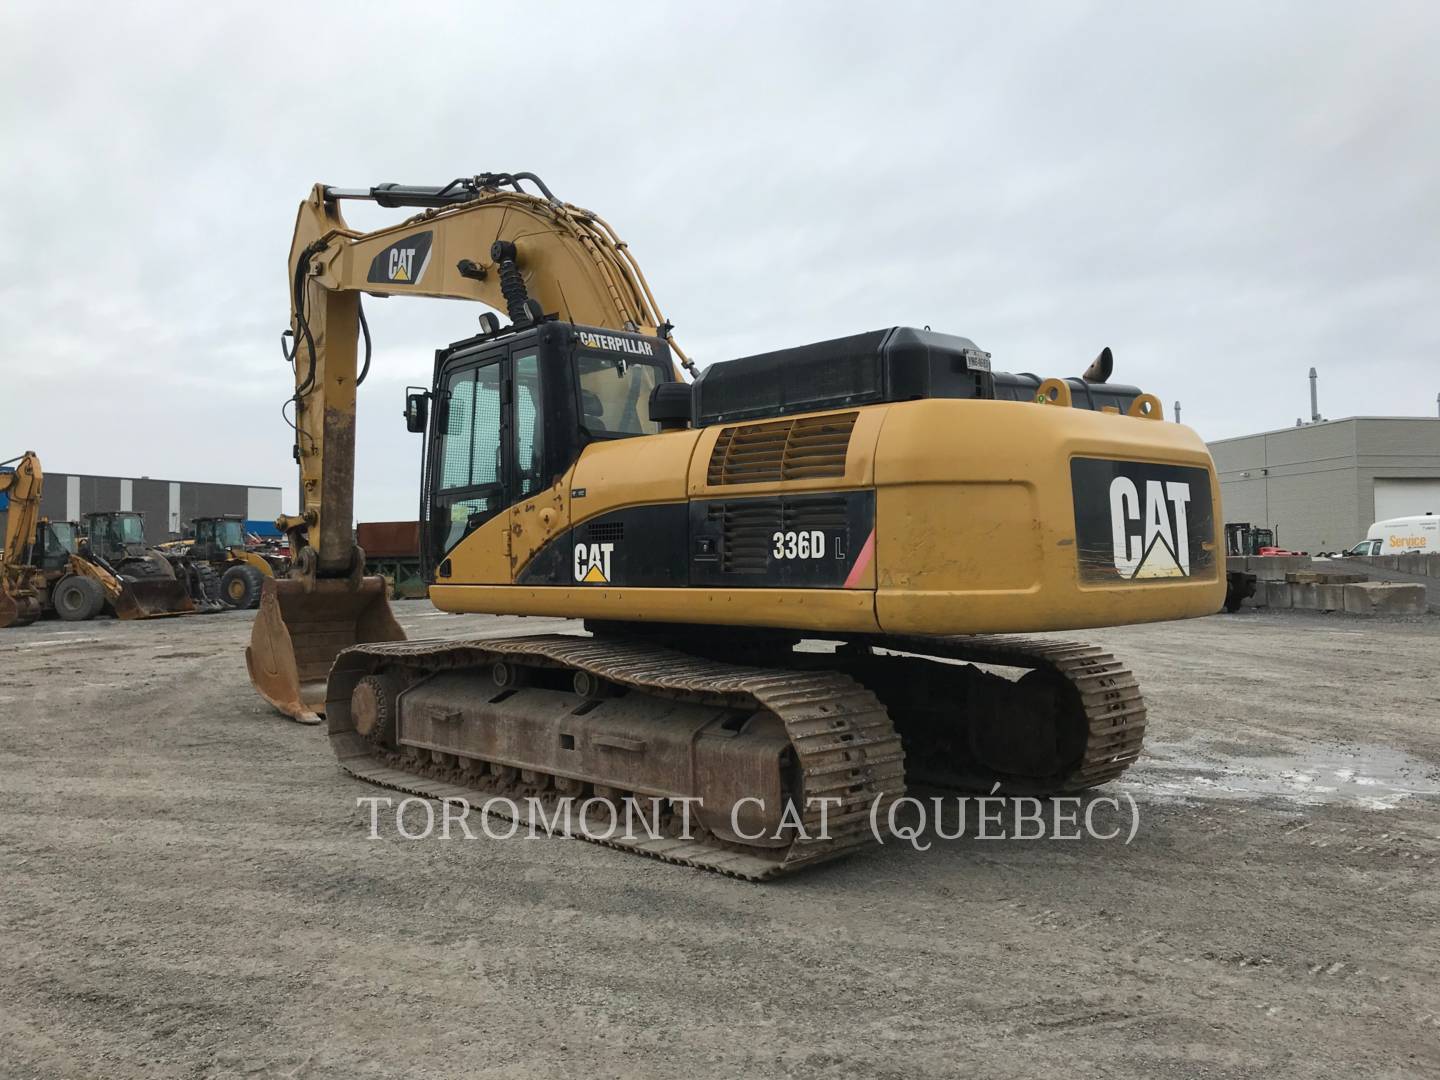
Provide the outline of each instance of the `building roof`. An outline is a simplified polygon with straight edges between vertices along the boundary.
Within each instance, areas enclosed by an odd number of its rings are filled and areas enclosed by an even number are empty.
[[[1241,435],[1206,440],[1208,445],[1212,445],[1269,435],[1277,435],[1289,433],[1309,431],[1319,427],[1362,421],[1388,422],[1399,421],[1412,422],[1419,421],[1440,422],[1440,416],[1354,416],[1334,419],[1323,419],[1318,422],[1311,422]]]
[[[257,489],[283,490],[283,485],[246,483],[237,481],[205,480],[176,480],[172,478],[157,476],[119,476],[111,474],[100,474],[46,467],[45,474],[47,479],[57,476],[72,476],[100,480],[123,480],[162,483],[179,483],[186,486],[214,486],[245,487]]]

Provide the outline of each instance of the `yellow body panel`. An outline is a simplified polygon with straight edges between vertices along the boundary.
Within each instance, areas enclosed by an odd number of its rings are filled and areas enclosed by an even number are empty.
[[[557,487],[489,521],[452,551],[450,576],[430,589],[434,604],[449,611],[795,628],[805,630],[931,634],[1026,632],[1155,621],[1211,614],[1224,599],[1219,492],[1208,450],[1190,428],[1143,418],[1032,403],[935,399],[860,408],[841,478],[716,485],[707,483],[708,461],[722,426],[591,445]],[[872,557],[846,588],[727,588],[562,587],[511,584],[545,541],[562,535],[568,526],[617,509],[703,498],[731,499],[783,493],[871,489],[877,493]],[[1080,581],[1070,463],[1075,456],[1198,467],[1208,471],[1215,514],[1214,565],[1204,577],[1094,585]],[[537,517],[548,508],[551,520],[541,528]]]
[[[876,454],[877,518],[877,616],[885,632],[931,634],[1032,631],[1114,625],[1206,615],[1218,611],[1225,594],[1219,488],[1207,448],[1193,430],[1178,424],[1077,409],[1016,402],[929,400],[891,404]],[[1079,582],[1070,464],[1078,456],[1196,466],[1209,471],[1215,519],[1215,567],[1209,577],[1096,586]]]
[[[605,512],[624,507],[684,501],[687,493],[686,480],[692,458],[705,457],[704,437],[709,435],[713,447],[713,436],[708,429],[662,433],[657,435],[595,443],[587,447],[571,472],[571,489],[585,489],[586,495],[571,503],[572,524],[577,524]],[[702,455],[695,455],[697,442],[701,443]]]
[[[265,577],[274,577],[274,573],[269,563],[261,555],[244,548],[237,547],[229,549],[230,555],[234,561],[244,563],[256,569]]]
[[[629,621],[643,621],[765,627],[786,627],[818,631],[876,632],[880,626],[875,622],[873,592],[869,590],[821,589],[749,589],[564,587],[435,585],[430,588],[430,601],[446,611]]]

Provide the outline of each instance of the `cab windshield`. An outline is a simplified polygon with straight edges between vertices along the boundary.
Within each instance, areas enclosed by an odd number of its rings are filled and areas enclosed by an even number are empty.
[[[638,361],[621,355],[580,351],[575,355],[582,427],[591,435],[603,437],[618,437],[653,434],[659,431],[658,423],[650,419],[649,410],[651,392],[663,380],[663,373],[657,364]]]
[[[229,548],[245,546],[245,538],[241,521],[221,521],[216,523],[216,540],[222,546]]]
[[[138,516],[127,516],[123,515],[114,519],[114,534],[119,543],[125,545],[143,545],[145,541],[142,519]]]
[[[69,522],[51,522],[46,527],[49,533],[49,538],[45,546],[47,550],[60,551],[73,554],[77,552],[77,545],[74,525]]]

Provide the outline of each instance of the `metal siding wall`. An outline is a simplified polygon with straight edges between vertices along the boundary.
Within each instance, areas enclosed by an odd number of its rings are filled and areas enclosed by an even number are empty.
[[[1363,531],[1357,536],[1354,524],[1358,514],[1358,483],[1355,469],[1332,468],[1321,471],[1298,471],[1270,477],[1267,487],[1270,518],[1268,523],[1277,530],[1277,542],[1280,546],[1313,553],[1347,548],[1363,537]]]
[[[120,509],[120,479],[113,477],[80,476],[80,512],[82,516],[87,513],[99,511],[115,511]]]
[[[233,515],[245,518],[248,506],[248,490],[245,486],[211,484],[193,485],[198,488],[198,503],[202,508],[201,513],[208,516]]]
[[[1262,477],[1246,479],[1223,480],[1221,485],[1222,513],[1224,522],[1247,522],[1257,525],[1266,525],[1268,514],[1266,500],[1266,480]]]
[[[1357,536],[1355,523],[1360,514],[1359,477],[1356,465],[1356,421],[1348,420],[1305,426],[1220,442],[1210,448],[1220,474],[1225,519],[1276,528],[1279,545],[1312,552],[1350,546],[1363,535],[1363,527]]]
[[[1223,479],[1227,474],[1263,468],[1265,464],[1265,437],[1261,435],[1220,441],[1208,445],[1217,469]]]
[[[66,520],[67,474],[46,473],[40,507],[40,515],[54,520]]]
[[[147,536],[151,542],[158,543],[176,537],[170,528],[168,498],[168,482],[139,479],[133,482],[133,509],[143,514]]]
[[[1426,417],[1422,418],[1374,418],[1358,420],[1357,451],[1367,464],[1379,464],[1368,459],[1383,457],[1390,459],[1402,459],[1404,465],[1440,472],[1440,418]]]
[[[180,486],[180,507],[182,526],[187,526],[196,516],[218,516],[233,515],[244,518],[247,510],[247,488],[243,486],[199,483],[185,483]]]
[[[252,487],[247,489],[247,507],[245,517],[250,520],[273,521],[281,515],[282,500],[280,488]]]

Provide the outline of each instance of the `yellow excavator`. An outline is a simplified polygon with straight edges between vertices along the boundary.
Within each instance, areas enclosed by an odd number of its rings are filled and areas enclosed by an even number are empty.
[[[1206,446],[1190,428],[1164,422],[1155,396],[1112,382],[1108,348],[1081,377],[1051,378],[993,370],[991,356],[965,337],[899,326],[696,367],[678,347],[630,250],[597,214],[560,200],[533,174],[484,174],[435,187],[314,188],[299,210],[290,256],[291,322],[287,335],[301,514],[280,519],[296,555],[288,578],[266,581],[246,658],[253,684],[279,710],[302,722],[326,722],[336,756],[355,777],[431,797],[508,798],[522,815],[582,799],[579,833],[619,848],[758,881],[836,857],[870,842],[872,822],[912,783],[942,790],[1048,794],[1079,792],[1119,776],[1140,752],[1147,709],[1133,675],[1097,645],[1011,635],[1211,615],[1225,598],[1217,482]],[[423,562],[433,604],[446,611],[581,618],[589,635],[407,642],[352,536],[356,390],[371,362],[361,295],[464,298],[486,304],[479,334],[437,350],[431,385],[406,392],[406,427],[424,436],[420,505]],[[352,198],[419,212],[373,233],[348,228],[339,207]],[[620,835],[592,826],[636,801],[656,808],[653,822]]]

